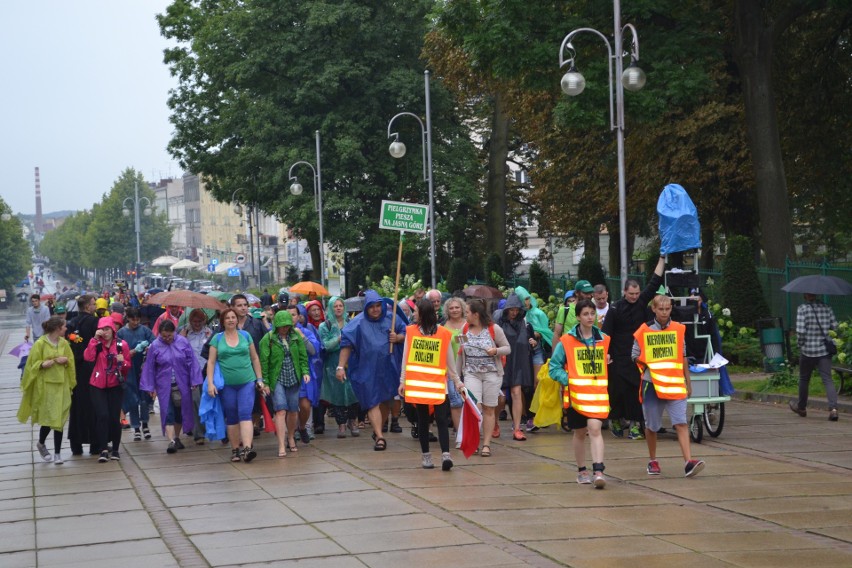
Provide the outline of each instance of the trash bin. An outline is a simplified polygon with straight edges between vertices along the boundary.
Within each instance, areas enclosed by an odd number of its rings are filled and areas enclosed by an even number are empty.
[[[760,342],[761,350],[764,356],[763,361],[764,372],[777,372],[785,361],[785,348],[784,332],[780,318],[770,318],[756,321]]]

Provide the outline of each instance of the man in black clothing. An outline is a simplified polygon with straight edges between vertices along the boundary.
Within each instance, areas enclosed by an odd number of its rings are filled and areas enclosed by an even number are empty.
[[[264,289],[263,293],[260,298],[261,306],[262,308],[266,308],[268,306],[272,306],[273,302],[272,296],[269,294],[268,289]]]
[[[90,444],[89,455],[97,455],[101,450],[94,443],[95,416],[91,406],[90,389],[90,379],[96,363],[84,361],[83,354],[85,349],[97,330],[98,319],[94,314],[96,306],[96,297],[89,295],[83,295],[77,299],[79,312],[78,316],[68,323],[66,339],[70,342],[75,360],[76,385],[73,390],[69,418],[68,438],[73,455],[83,455],[83,444]]]
[[[609,352],[612,360],[608,367],[608,390],[611,409],[609,414],[611,431],[615,437],[623,437],[622,419],[630,421],[630,432],[628,437],[632,439],[644,439],[642,423],[643,419],[642,407],[639,398],[640,373],[630,357],[634,341],[633,335],[643,323],[653,317],[648,305],[662,283],[665,264],[665,259],[661,255],[652,277],[644,290],[640,291],[639,282],[631,279],[626,281],[622,298],[612,304],[604,320],[602,331],[611,337]]]

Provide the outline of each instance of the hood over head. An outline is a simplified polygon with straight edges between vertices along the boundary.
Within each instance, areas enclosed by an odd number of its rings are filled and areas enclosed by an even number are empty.
[[[280,310],[274,315],[273,322],[273,326],[275,329],[288,326],[293,327],[293,318],[289,311],[285,310]]]

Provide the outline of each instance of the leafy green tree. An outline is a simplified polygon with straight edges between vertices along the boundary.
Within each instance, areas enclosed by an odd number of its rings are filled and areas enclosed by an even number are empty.
[[[721,285],[721,293],[723,304],[731,310],[731,318],[735,324],[742,326],[755,327],[755,321],[771,314],[764,297],[754,261],[754,247],[748,238],[741,236],[736,236],[727,239],[727,252],[722,266]]]
[[[467,269],[468,263],[464,260],[460,258],[456,258],[451,261],[446,282],[447,290],[453,292],[461,290],[465,287],[467,280]]]
[[[140,219],[144,219],[140,224],[140,248],[142,261],[148,261],[168,251],[171,243],[173,228],[169,225],[166,212],[153,211],[150,217],[145,217],[141,209],[145,207],[142,197],[146,197],[150,203],[154,203],[155,196],[140,173],[128,167],[117,179],[109,193],[104,195],[103,200],[93,208],[91,221],[83,238],[83,258],[86,266],[99,269],[132,266],[136,260],[136,240],[133,205],[135,185],[138,184],[140,200]],[[126,198],[132,199],[128,206],[131,216],[125,217],[122,212]]]
[[[588,254],[584,254],[578,266],[577,280],[582,280],[580,279],[588,280],[592,285],[601,284],[605,284],[605,273],[597,257]]]
[[[10,289],[28,273],[31,263],[32,251],[23,236],[22,225],[17,216],[12,215],[11,219],[7,221],[0,220],[0,251],[2,251],[3,262],[0,262],[0,289]],[[0,196],[0,214],[12,214],[11,208]]]
[[[85,236],[92,219],[91,211],[80,211],[65,219],[60,226],[46,234],[40,245],[42,253],[60,266],[64,266],[66,274],[83,277],[86,265],[84,261],[85,255],[84,248]]]
[[[497,253],[490,253],[486,258],[484,270],[486,277],[486,283],[490,286],[496,287],[502,283],[502,279],[504,274],[502,260]],[[495,275],[500,278],[500,282],[497,282],[494,277]]]
[[[530,293],[536,293],[540,299],[541,298],[546,301],[550,295],[550,281],[547,273],[537,261],[533,261],[529,268],[530,288]]]
[[[377,260],[387,266],[394,262],[397,240],[376,234],[381,199],[426,203],[426,189],[420,157],[420,127],[412,117],[402,117],[393,126],[410,150],[403,160],[395,160],[388,154],[387,122],[401,109],[417,113],[425,110],[422,62],[419,57],[432,1],[384,2],[349,0],[318,2],[252,0],[218,2],[175,0],[158,19],[163,35],[179,44],[165,52],[165,61],[179,81],[169,100],[175,132],[168,148],[184,168],[204,174],[215,197],[228,201],[236,188],[247,187],[246,197],[289,225],[298,228],[310,244],[314,267],[319,265],[317,217],[310,194],[294,197],[287,192],[289,167],[298,160],[315,161],[314,140],[316,130],[322,134],[321,149],[325,239],[335,248],[357,250],[353,262],[367,265]],[[437,240],[462,246],[475,240],[465,212],[479,206],[476,181],[475,149],[454,103],[436,79],[431,88],[433,155]],[[303,181],[311,171],[295,170]]]

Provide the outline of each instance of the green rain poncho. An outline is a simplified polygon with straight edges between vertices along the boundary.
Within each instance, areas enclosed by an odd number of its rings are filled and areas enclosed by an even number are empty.
[[[549,321],[547,316],[542,310],[538,308],[537,301],[524,287],[517,286],[514,291],[526,308],[526,300],[530,299],[530,307],[526,309],[526,321],[532,326],[534,331],[541,334],[543,340],[548,346],[552,346],[553,338],[553,332],[549,326]]]
[[[333,296],[329,299],[326,320],[318,326],[318,331],[324,350],[324,362],[321,395],[322,399],[334,406],[341,406],[346,407],[358,402],[352,389],[350,381],[339,382],[336,377],[336,368],[339,362],[341,331],[334,313],[334,305],[336,301],[344,301],[339,296]],[[344,308],[343,319],[345,325],[348,321],[348,316]]]

